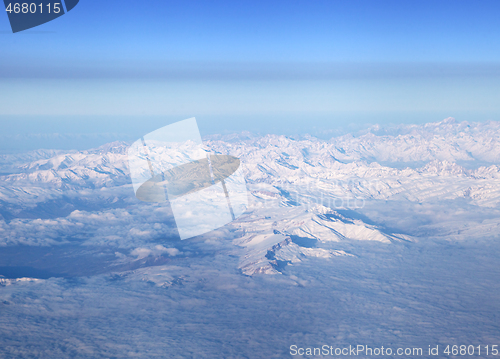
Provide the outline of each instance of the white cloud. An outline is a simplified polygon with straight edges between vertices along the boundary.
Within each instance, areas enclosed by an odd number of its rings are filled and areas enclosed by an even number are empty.
[[[142,247],[136,248],[130,252],[131,255],[136,257],[137,260],[142,259],[149,256],[155,256],[153,257],[159,256],[165,253],[169,255],[170,256],[175,256],[181,253],[178,249],[174,248],[167,248],[161,245],[156,245],[156,246],[148,248]]]

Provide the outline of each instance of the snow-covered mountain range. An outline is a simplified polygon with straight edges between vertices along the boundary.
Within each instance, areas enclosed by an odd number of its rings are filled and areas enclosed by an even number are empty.
[[[230,243],[225,250],[239,257],[239,267],[244,274],[280,272],[286,264],[296,263],[307,257],[331,258],[351,255],[334,244],[343,242],[372,241],[383,243],[408,243],[433,238],[452,240],[493,237],[500,224],[498,208],[500,201],[500,122],[473,123],[458,122],[450,118],[440,122],[387,129],[375,127],[363,134],[336,137],[327,141],[308,136],[297,138],[276,135],[258,136],[246,133],[228,136],[211,136],[205,139],[207,150],[214,153],[231,155],[240,158],[247,182],[251,205],[245,214],[229,225],[203,236],[202,240],[210,242],[216,239]],[[1,156],[0,197],[0,245],[57,245],[75,243],[122,248],[116,261],[138,260],[136,253],[147,253],[151,256],[168,256],[172,251],[154,251],[158,243],[169,244],[176,235],[176,230],[168,205],[142,203],[135,198],[129,175],[126,142],[114,142],[95,149],[80,151],[37,150],[33,152]]]

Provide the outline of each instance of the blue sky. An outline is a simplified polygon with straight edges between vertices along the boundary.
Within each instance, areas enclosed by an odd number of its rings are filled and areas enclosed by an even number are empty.
[[[36,131],[83,132],[116,132],[134,134],[142,131],[134,122],[141,120],[144,133],[162,124],[193,116],[197,117],[203,134],[249,130],[259,132],[314,132],[311,128],[332,129],[350,124],[361,125],[370,123],[429,122],[453,115],[459,120],[480,121],[500,118],[500,45],[500,27],[497,19],[500,3],[492,1],[282,1],[101,1],[81,0],[78,6],[66,15],[34,29],[15,34],[11,34],[6,13],[0,17],[0,121],[6,133],[16,134]],[[13,121],[19,125],[6,124]]]

